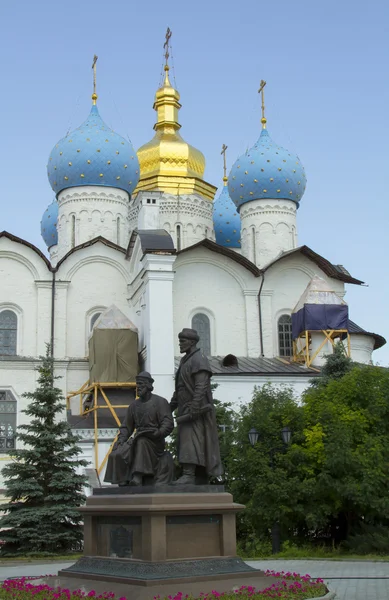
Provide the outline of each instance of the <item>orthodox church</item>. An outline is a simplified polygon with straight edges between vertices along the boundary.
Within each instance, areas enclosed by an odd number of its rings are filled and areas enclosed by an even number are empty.
[[[27,418],[20,412],[26,401],[21,394],[35,389],[37,360],[51,343],[57,376],[65,395],[80,389],[89,379],[88,341],[101,316],[114,309],[137,333],[140,366],[154,376],[156,393],[170,399],[179,357],[177,333],[186,326],[198,330],[201,350],[209,357],[217,389],[216,397],[236,405],[250,400],[254,387],[269,382],[293,386],[299,394],[314,376],[320,376],[320,364],[336,338],[341,340],[354,360],[369,364],[373,350],[386,343],[382,336],[368,332],[344,316],[346,285],[362,285],[342,265],[336,265],[298,241],[297,215],[306,187],[306,175],[300,158],[271,139],[263,111],[258,141],[235,161],[228,175],[225,168],[222,189],[204,180],[205,160],[203,153],[186,142],[180,133],[180,95],[170,82],[167,56],[162,86],[156,92],[153,106],[156,113],[153,138],[135,151],[130,142],[107,126],[100,115],[94,90],[90,114],[79,127],[58,141],[49,154],[47,173],[55,198],[42,217],[41,232],[48,249],[49,259],[31,243],[3,230],[0,234],[0,270],[2,277],[0,296],[0,454],[5,461],[8,448],[13,447],[15,426]],[[307,316],[293,337],[291,320],[296,308],[301,309],[319,303],[324,317],[319,326],[312,325]],[[326,318],[337,305],[342,307],[343,322]],[[112,440],[112,429],[98,432],[100,439]],[[92,435],[84,432],[83,437],[93,445]]]

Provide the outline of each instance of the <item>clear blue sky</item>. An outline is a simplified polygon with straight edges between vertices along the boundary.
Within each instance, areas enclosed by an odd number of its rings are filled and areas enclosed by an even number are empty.
[[[28,240],[45,250],[40,234],[40,216],[54,197],[46,177],[47,158],[52,147],[68,130],[76,127],[89,115],[92,78],[91,64],[94,53],[98,55],[98,106],[103,119],[120,134],[129,135],[136,149],[152,137],[154,120],[153,99],[160,78],[165,30],[168,25],[172,29],[174,71],[183,106],[180,113],[183,137],[203,151],[207,161],[206,180],[220,186],[222,175],[221,144],[228,144],[228,166],[257,139],[260,132],[260,101],[257,92],[260,79],[267,79],[266,100],[269,133],[277,143],[298,153],[305,167],[309,184],[298,213],[299,244],[306,244],[330,260],[344,265],[354,276],[365,281],[369,287],[348,286],[346,298],[350,305],[350,317],[367,330],[381,333],[389,340],[387,267],[389,208],[388,203],[389,9],[386,0],[376,1],[250,0],[145,1],[119,0],[69,0],[65,2],[20,0],[0,3],[1,140],[0,144],[1,202],[1,228]],[[389,365],[389,344],[374,355],[381,365]]]

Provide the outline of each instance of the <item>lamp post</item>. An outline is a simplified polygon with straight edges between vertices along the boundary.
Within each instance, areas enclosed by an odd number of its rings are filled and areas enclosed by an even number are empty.
[[[272,545],[272,553],[275,554],[279,553],[281,549],[280,531],[279,521],[274,521],[271,531]],[[282,449],[284,449],[288,446],[291,441],[292,433],[291,429],[285,425],[281,431],[283,443],[284,445]],[[260,435],[259,431],[253,426],[248,433],[249,441],[254,448],[259,439]],[[270,464],[273,471],[275,469],[274,460],[274,454],[281,448],[272,448],[270,451]]]

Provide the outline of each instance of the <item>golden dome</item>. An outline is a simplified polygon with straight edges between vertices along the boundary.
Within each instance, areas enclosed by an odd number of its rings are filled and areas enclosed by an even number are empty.
[[[137,153],[140,166],[140,180],[134,193],[143,190],[159,190],[174,194],[188,194],[196,192],[212,201],[217,189],[203,180],[205,165],[204,155],[200,151],[184,141],[179,132],[181,126],[178,121],[178,113],[181,106],[179,102],[180,96],[177,90],[173,88],[169,80],[169,66],[165,65],[165,78],[163,86],[157,90],[153,107],[157,114],[157,121],[154,126],[155,134],[152,140],[140,148]]]

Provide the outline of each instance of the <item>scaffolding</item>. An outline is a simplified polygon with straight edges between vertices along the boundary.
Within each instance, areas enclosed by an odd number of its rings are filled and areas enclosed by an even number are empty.
[[[334,348],[336,342],[343,342],[347,338],[347,345],[343,346],[345,349],[346,356],[351,357],[351,352],[350,335],[347,329],[327,329],[329,330],[309,331],[302,331],[297,338],[293,340],[293,362],[302,363],[310,368],[313,362],[328,341]],[[323,339],[320,345],[312,352],[312,333],[323,333]]]
[[[109,411],[118,427],[122,425],[117,413],[117,409],[127,409],[129,404],[115,404],[109,398],[110,391],[114,389],[133,389],[135,392],[134,396],[136,396],[136,382],[94,382],[92,383],[88,380],[79,390],[69,393],[66,400],[67,410],[71,411],[71,400],[79,395],[79,415],[85,417],[93,413],[94,447],[95,469],[98,476],[99,477],[106,464],[110,453],[117,440],[119,432],[117,433],[101,463],[99,464],[98,434],[99,424],[99,413],[101,416],[101,411]]]

